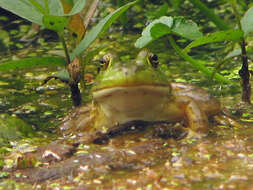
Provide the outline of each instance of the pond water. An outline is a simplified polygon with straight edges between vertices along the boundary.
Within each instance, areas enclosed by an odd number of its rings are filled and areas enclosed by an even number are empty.
[[[129,131],[109,140],[107,144],[99,145],[91,143],[85,143],[75,142],[76,136],[68,136],[73,139],[68,139],[57,133],[57,127],[62,118],[72,107],[70,95],[68,86],[54,79],[45,85],[41,85],[43,79],[61,69],[57,67],[33,68],[28,70],[10,71],[0,73],[0,113],[15,115],[34,128],[35,133],[25,138],[17,139],[1,146],[1,156],[0,189],[67,189],[154,189],[181,190],[192,189],[196,190],[207,189],[253,189],[253,139],[252,111],[251,106],[240,104],[240,89],[238,84],[233,85],[224,85],[211,81],[183,61],[165,44],[160,41],[151,50],[157,54],[160,59],[161,65],[171,80],[181,82],[190,82],[207,89],[212,94],[218,97],[222,104],[238,118],[242,119],[242,127],[231,127],[220,124],[210,125],[210,134],[202,139],[185,138],[180,140],[160,138],[153,136],[153,126]],[[95,56],[86,69],[91,75],[95,75],[97,61],[105,52],[112,52],[118,60],[126,61],[135,58],[137,50],[133,48],[138,35],[116,32],[106,36],[103,40],[97,40],[92,49],[104,46],[99,55]],[[239,80],[237,74],[239,66],[234,63],[229,66],[222,73],[231,78],[237,83]],[[213,60],[212,54],[208,51],[196,50],[196,57]],[[25,51],[25,56],[34,51],[40,55],[46,54],[38,48]],[[2,55],[2,60],[14,59],[13,55]],[[24,50],[18,50],[16,54],[22,56]],[[91,100],[91,96],[84,96],[85,101]],[[57,160],[58,154],[62,156]],[[87,88],[86,95],[88,94],[89,88]],[[55,46],[51,45],[47,50]]]

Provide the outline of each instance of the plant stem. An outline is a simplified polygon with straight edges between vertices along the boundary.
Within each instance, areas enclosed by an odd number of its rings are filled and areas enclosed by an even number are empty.
[[[91,19],[95,12],[97,8],[97,6],[99,2],[99,0],[92,0],[92,5],[90,2],[89,4],[86,2],[89,7],[85,15],[84,21],[83,22],[85,29],[86,30],[87,30],[88,24],[89,24]]]
[[[70,64],[70,57],[68,51],[68,49],[66,43],[62,34],[58,33],[60,39],[62,43],[65,55],[67,63],[67,65]]]
[[[213,73],[212,71],[211,71],[203,65],[198,63],[198,61],[193,59],[193,58],[186,53],[181,50],[181,49],[176,43],[172,36],[169,35],[168,38],[170,43],[173,48],[178,54],[181,57],[185,60],[189,62],[193,67],[199,70],[205,74],[210,78],[212,77]],[[216,79],[218,81],[225,83],[231,83],[231,81],[225,78],[217,73],[214,74],[214,79]]]
[[[239,74],[241,78],[242,82],[242,101],[246,102],[250,104],[251,102],[251,91],[250,76],[250,72],[248,68],[248,60],[246,48],[246,43],[244,38],[243,36],[240,44],[241,50],[241,54],[242,66],[240,70],[239,69]],[[242,28],[240,20],[240,15],[236,7],[236,1],[232,1],[231,4],[233,10],[236,18],[237,24],[240,30],[242,30]]]
[[[250,78],[250,73],[248,67],[248,59],[246,49],[246,44],[244,38],[241,43],[241,48],[242,52],[241,56],[242,62],[242,66],[240,70],[239,69],[239,74],[241,78],[242,82],[242,101],[246,102],[250,104],[251,102],[251,85],[249,80]]]
[[[74,83],[76,84],[68,84],[70,85],[71,95],[72,101],[74,106],[76,107],[81,105],[81,95],[80,90],[78,86],[78,83]]]
[[[71,96],[73,104],[76,107],[81,105],[81,94],[80,90],[78,86],[79,81],[78,81],[74,79],[78,76],[74,76],[76,75],[76,67],[77,69],[78,65],[76,65],[74,61],[72,62],[70,61],[70,57],[68,51],[68,49],[66,43],[62,34],[58,33],[59,36],[62,43],[63,47],[67,62],[68,70],[70,76],[69,83],[70,88],[71,92]],[[80,75],[79,77],[81,77]]]

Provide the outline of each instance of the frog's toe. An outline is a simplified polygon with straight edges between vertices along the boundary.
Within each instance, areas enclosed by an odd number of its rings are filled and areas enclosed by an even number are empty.
[[[207,133],[205,133],[197,132],[188,128],[187,130],[187,134],[188,134],[186,138],[189,139],[201,139],[207,136]]]

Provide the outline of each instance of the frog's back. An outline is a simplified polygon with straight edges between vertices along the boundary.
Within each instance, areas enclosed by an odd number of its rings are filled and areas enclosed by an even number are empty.
[[[191,84],[181,83],[171,83],[173,95],[176,97],[186,97],[191,99],[195,101],[204,112],[208,115],[213,115],[218,113],[221,109],[221,105],[218,99],[217,99],[211,95],[205,90],[197,86]]]

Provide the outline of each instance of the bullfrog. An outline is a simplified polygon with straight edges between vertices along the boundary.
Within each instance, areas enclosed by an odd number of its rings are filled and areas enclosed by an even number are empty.
[[[194,85],[178,82],[170,82],[168,77],[159,67],[159,62],[157,56],[144,50],[138,54],[137,59],[127,63],[114,63],[111,58],[107,56],[102,60],[103,64],[91,90],[93,99],[92,103],[78,108],[67,117],[65,119],[59,129],[70,131],[74,128],[81,131],[106,133],[112,129],[116,129],[128,123],[142,122],[159,123],[174,123],[184,121],[187,128],[198,134],[204,135],[208,133],[209,118],[220,113],[222,109],[220,102],[216,98],[212,96],[205,90]]]

